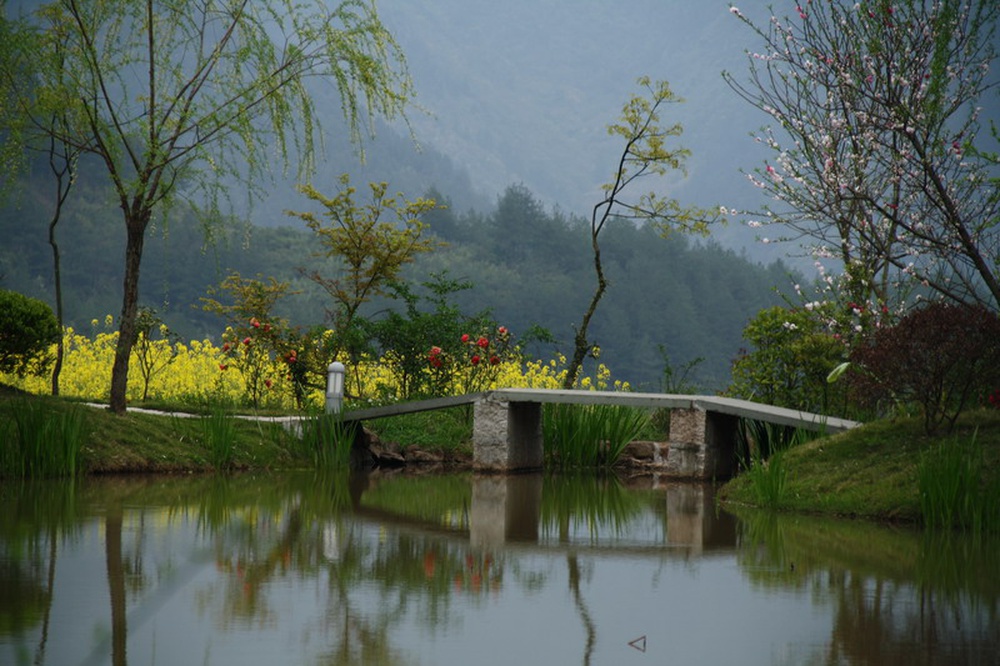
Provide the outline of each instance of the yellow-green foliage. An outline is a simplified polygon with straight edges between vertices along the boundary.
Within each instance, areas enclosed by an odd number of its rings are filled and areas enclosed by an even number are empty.
[[[225,351],[208,339],[185,343],[159,339],[150,341],[150,353],[163,361],[150,379],[148,400],[171,403],[217,403],[245,406],[250,404],[245,377],[231,363]],[[92,320],[93,333],[88,337],[68,327],[64,331],[65,354],[60,379],[60,391],[63,396],[101,401],[107,398],[110,376],[118,335],[110,315],[104,321]],[[549,361],[508,360],[502,363],[492,383],[484,388],[560,388],[566,373],[566,358],[561,356]],[[348,390],[355,407],[370,404],[375,398],[395,395],[396,376],[390,363],[382,358],[362,361],[350,375]],[[260,406],[269,409],[294,409],[294,401],[285,361],[275,358],[269,377],[273,378]],[[596,377],[584,377],[579,382],[579,388],[594,390],[629,390],[627,382],[612,379],[610,370],[603,364],[597,367]],[[51,384],[49,377],[23,377],[0,373],[0,382],[37,394],[49,393]],[[128,401],[140,403],[143,389],[137,359],[133,353],[130,375]],[[321,408],[326,400],[322,390],[314,390],[309,396],[310,407]],[[446,392],[451,394],[467,383],[459,375]]]

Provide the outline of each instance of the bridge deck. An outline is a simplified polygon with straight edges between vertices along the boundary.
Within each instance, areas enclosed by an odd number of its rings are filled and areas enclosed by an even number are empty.
[[[343,418],[348,421],[359,421],[472,404],[487,398],[503,401],[519,403],[602,404],[652,408],[693,409],[770,422],[776,424],[834,433],[857,427],[859,422],[737,399],[714,396],[605,391],[544,389],[503,389],[442,398],[437,398],[348,411],[344,412]]]

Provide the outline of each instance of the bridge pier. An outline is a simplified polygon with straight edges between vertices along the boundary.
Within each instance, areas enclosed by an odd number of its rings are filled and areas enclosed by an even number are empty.
[[[736,471],[735,447],[739,420],[737,416],[693,408],[673,408],[670,414],[669,450],[666,462],[667,474],[671,476],[704,480],[730,479]]]
[[[474,449],[474,467],[479,471],[504,473],[537,470],[543,466],[543,441],[541,423],[541,402],[509,401],[488,394],[474,405],[473,445]],[[693,408],[674,408],[671,412],[670,442],[666,465],[666,473],[671,476],[701,480],[728,479],[735,473],[735,445],[739,418],[735,416]]]
[[[541,402],[509,402],[488,394],[474,404],[473,446],[474,450],[474,467],[480,471],[495,472],[515,472],[541,469],[543,465],[543,452],[541,410]]]

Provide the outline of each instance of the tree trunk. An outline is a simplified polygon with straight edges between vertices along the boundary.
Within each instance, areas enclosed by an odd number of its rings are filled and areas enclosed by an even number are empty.
[[[597,287],[593,295],[588,308],[584,315],[579,328],[576,333],[574,341],[574,352],[573,357],[568,367],[566,376],[563,385],[563,389],[572,389],[575,383],[587,354],[591,351],[591,346],[588,341],[587,334],[590,322],[607,287],[607,283],[602,266],[600,249],[597,236],[598,231],[593,231],[592,236],[592,246],[594,254],[594,263],[597,280]]]
[[[62,200],[58,200],[55,214],[49,226],[49,243],[52,248],[53,256],[53,269],[57,323],[60,332],[56,350],[56,356],[51,379],[51,391],[53,396],[59,396],[59,381],[64,355],[63,329],[64,320],[61,278],[60,251],[55,236],[55,227],[59,220]]]
[[[114,414],[125,414],[129,362],[136,335],[136,321],[138,309],[140,267],[146,229],[150,214],[146,211],[138,214],[132,212],[126,214],[127,239],[123,288],[123,302],[119,325],[119,334],[112,371],[109,408]]]
[[[76,170],[75,153],[64,145],[64,151],[61,155],[57,154],[55,141],[53,139],[49,149],[49,164],[56,181],[56,195],[55,207],[48,229],[48,241],[52,249],[53,257],[53,271],[57,322],[60,334],[57,342],[56,357],[51,378],[51,391],[53,396],[59,396],[59,382],[64,356],[63,330],[64,324],[63,298],[61,280],[61,259],[59,247],[56,238],[56,228],[61,219],[62,208],[74,183]]]
[[[105,536],[106,546],[106,564],[111,606],[112,646],[111,663],[115,666],[124,666],[127,662],[126,655],[127,639],[126,592],[122,542],[123,512],[121,504],[109,507],[106,516]]]

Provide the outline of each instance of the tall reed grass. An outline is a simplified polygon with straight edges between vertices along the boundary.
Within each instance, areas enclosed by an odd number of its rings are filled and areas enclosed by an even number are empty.
[[[34,400],[22,399],[11,404],[13,419],[0,424],[0,475],[23,478],[46,476],[75,476],[80,470],[79,454],[82,446],[86,420],[83,406],[56,407]]]
[[[773,452],[769,459],[757,458],[745,472],[748,476],[756,499],[759,505],[768,508],[776,508],[784,498],[787,479],[787,470],[784,464],[785,451]]]
[[[975,535],[1000,531],[1000,483],[995,481],[988,484],[983,480],[984,461],[982,448],[975,433],[969,441],[945,440],[924,452],[919,460],[918,473],[921,512],[925,526],[933,530],[959,529]]]
[[[232,468],[235,457],[235,438],[236,438],[234,417],[228,414],[224,408],[217,405],[210,409],[210,414],[202,419],[202,427],[203,439],[208,451],[209,463],[218,470],[225,471]]]
[[[778,425],[762,421],[745,419],[741,421],[738,433],[737,454],[759,505],[770,508],[776,508],[785,496],[788,474],[784,459],[787,450],[817,436],[816,434],[800,428]]]
[[[301,445],[303,453],[312,460],[315,467],[319,469],[342,468],[349,466],[356,429],[356,423],[343,421],[339,414],[321,414],[303,420]]]
[[[548,404],[543,407],[543,436],[545,451],[545,462],[548,467],[569,469],[584,468],[609,468],[617,462],[626,446],[647,428],[650,417],[647,411],[631,407],[615,405],[592,405]]]

